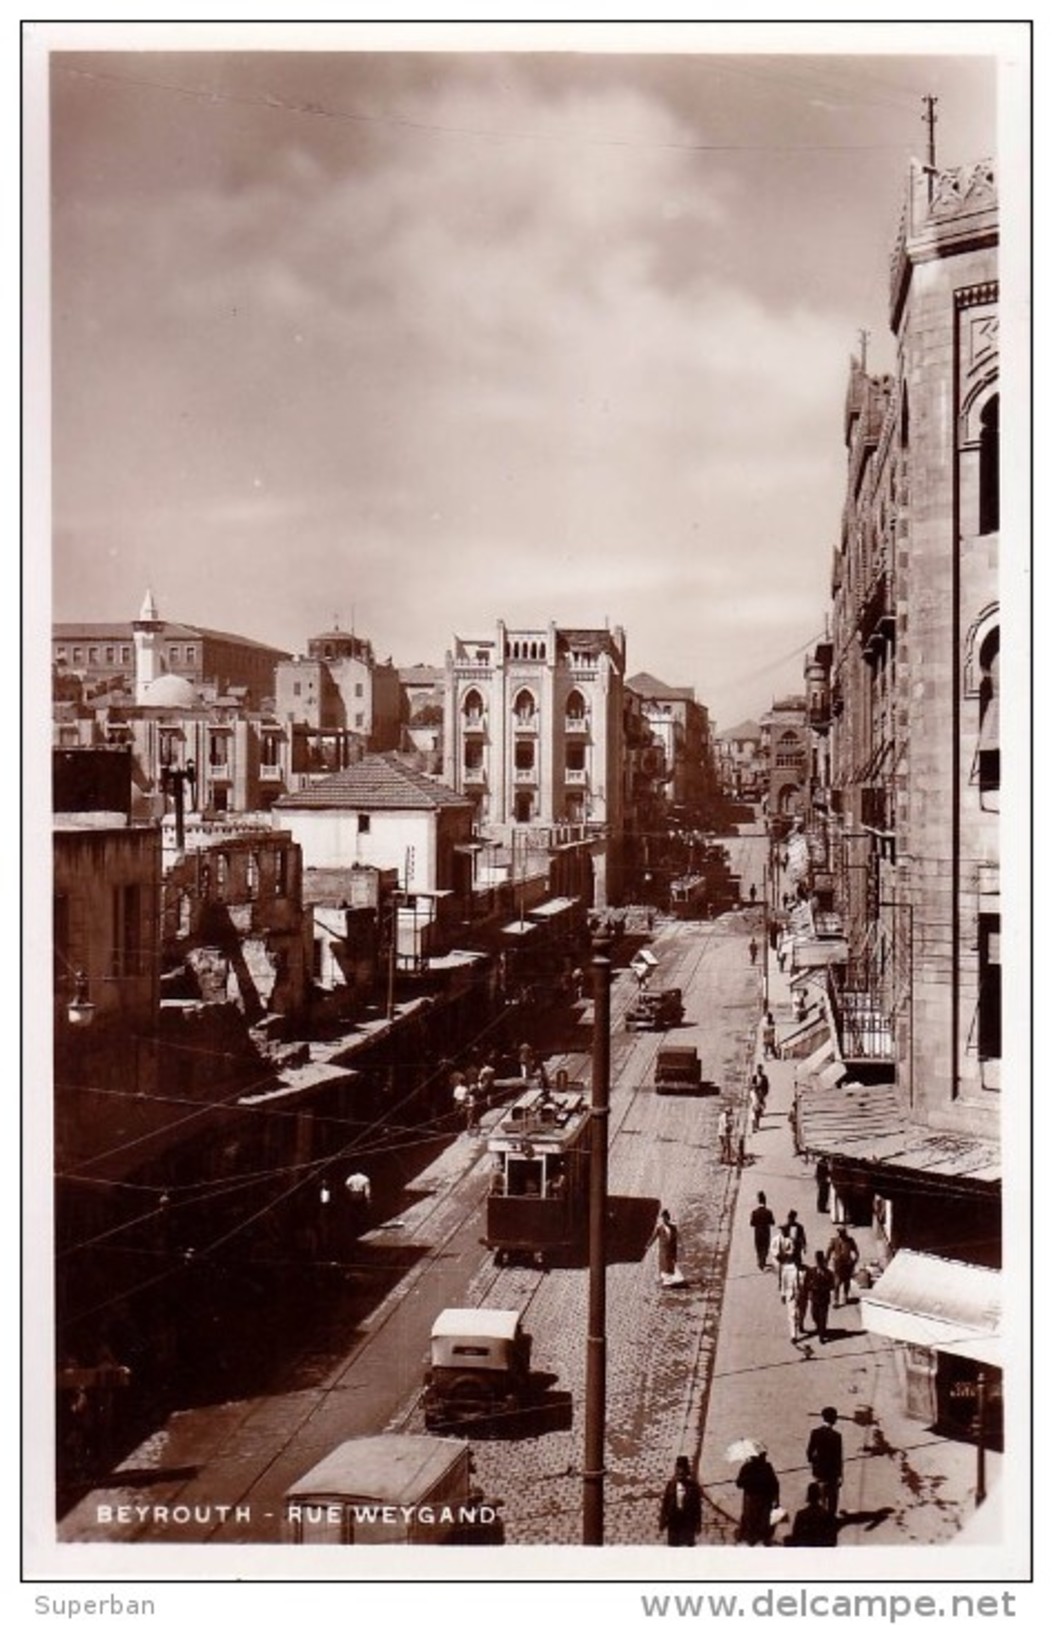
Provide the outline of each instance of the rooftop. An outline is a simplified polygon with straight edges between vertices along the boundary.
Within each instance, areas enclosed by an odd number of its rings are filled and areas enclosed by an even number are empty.
[[[280,808],[374,810],[431,810],[443,807],[470,807],[470,802],[441,782],[425,774],[394,752],[366,756],[362,760],[299,791],[279,797],[274,806]]]

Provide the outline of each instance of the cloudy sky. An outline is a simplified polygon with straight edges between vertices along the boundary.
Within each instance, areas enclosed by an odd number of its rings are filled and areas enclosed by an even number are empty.
[[[668,24],[653,54],[629,28],[552,36],[556,51],[473,48],[429,52],[408,23],[386,49],[352,32],[233,36],[234,50],[142,48],[145,37],[50,52],[52,610],[57,619],[128,619],[151,584],[163,615],[297,649],[339,619],[400,664],[441,661],[453,635],[487,635],[496,625],[624,625],[630,666],[694,688],[724,728],[800,685],[801,649],[822,631],[843,490],[842,410],[849,358],[866,328],[872,365],[891,365],[886,279],[910,156],[924,157],[923,94],[937,95],[939,163],[967,163],[996,152],[996,73],[989,29],[962,27],[825,29],[826,54],[786,48],[758,25],[732,49],[722,32]],[[176,44],[211,44],[194,30]]]

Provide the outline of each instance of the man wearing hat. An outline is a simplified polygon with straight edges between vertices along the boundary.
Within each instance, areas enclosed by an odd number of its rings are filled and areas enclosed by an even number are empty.
[[[820,1487],[820,1503],[830,1515],[836,1515],[843,1472],[843,1451],[842,1436],[837,1430],[838,1412],[833,1406],[827,1406],[821,1411],[822,1424],[811,1431],[805,1455],[812,1469],[813,1478]]]
[[[702,1510],[700,1485],[692,1473],[689,1458],[680,1454],[676,1459],[674,1476],[667,1484],[663,1493],[660,1513],[659,1530],[666,1533],[669,1546],[694,1546],[701,1530]]]

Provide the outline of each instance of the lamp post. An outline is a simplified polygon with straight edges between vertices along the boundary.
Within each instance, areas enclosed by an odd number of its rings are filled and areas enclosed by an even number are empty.
[[[611,961],[599,951],[592,961],[594,1010],[591,1115],[589,1239],[589,1307],[586,1376],[585,1445],[583,1484],[583,1545],[603,1545],[604,1536],[604,1452],[606,1396],[606,1231],[610,1049],[610,1003]]]
[[[193,759],[188,759],[184,768],[166,767],[162,773],[162,790],[173,797],[175,810],[177,848],[182,851],[185,843],[184,824],[185,798],[185,787],[188,783],[193,788],[196,782],[196,769]]]

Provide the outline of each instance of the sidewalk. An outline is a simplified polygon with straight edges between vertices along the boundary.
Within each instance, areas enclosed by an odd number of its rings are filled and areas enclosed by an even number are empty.
[[[809,1257],[826,1248],[835,1228],[831,1215],[817,1213],[813,1168],[794,1150],[787,1116],[793,1100],[795,1062],[765,1061],[771,1091],[760,1131],[746,1135],[747,1163],[740,1180],[730,1242],[723,1305],[699,1470],[706,1503],[704,1539],[707,1543],[734,1543],[742,1498],[734,1483],[738,1468],[726,1460],[727,1445],[743,1436],[762,1439],[779,1480],[781,1503],[792,1516],[803,1505],[811,1474],[804,1455],[807,1438],[825,1405],[837,1408],[845,1455],[839,1546],[944,1543],[952,1539],[974,1509],[976,1448],[943,1437],[903,1414],[893,1343],[863,1331],[858,1300],[830,1312],[830,1340],[822,1346],[814,1335],[792,1344],[773,1269],[759,1271],[748,1217],[762,1190],[779,1224],[794,1207],[807,1233]],[[770,958],[769,997],[779,1036],[792,1029],[789,982]],[[868,1227],[852,1229],[864,1264],[877,1253]],[[993,1489],[1001,1470],[1001,1457],[987,1453],[988,1489]],[[776,1532],[777,1544],[789,1533],[786,1524]]]

